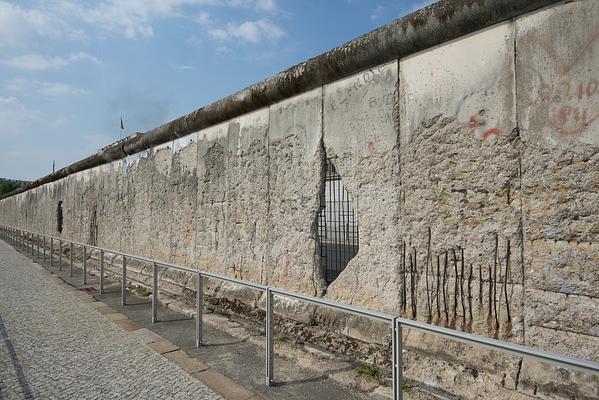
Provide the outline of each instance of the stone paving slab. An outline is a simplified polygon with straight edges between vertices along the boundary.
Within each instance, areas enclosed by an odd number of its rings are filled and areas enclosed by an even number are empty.
[[[145,346],[140,339],[122,329],[96,310],[102,306],[86,302],[95,300],[81,291],[76,295],[65,287],[60,279],[51,279],[24,256],[16,252],[0,240],[0,399],[30,399],[34,398],[71,399],[221,399],[218,395],[173,363]],[[131,321],[130,327],[142,327]]]
[[[164,339],[153,343],[151,343],[147,346],[149,347],[156,352],[160,354],[163,354],[178,350],[180,349],[180,348],[169,341]]]
[[[134,321],[127,319],[120,319],[122,320],[117,320],[115,321],[123,330],[128,331],[133,331],[138,330],[142,328],[139,324]]]
[[[147,344],[155,342],[162,340],[162,337],[158,335],[150,330],[146,328],[143,328],[132,332],[130,333],[139,339],[144,343]],[[116,315],[121,315],[125,318],[128,318],[124,315],[120,313]]]
[[[104,305],[100,307],[97,307],[96,309],[97,311],[102,314],[113,314],[118,313],[118,311],[109,306]],[[103,302],[102,304],[104,304]]]
[[[256,394],[236,384],[228,378],[213,369],[208,369],[203,371],[193,374],[194,377],[202,381],[209,387],[220,392],[227,400],[247,400],[256,398]]]
[[[165,357],[178,365],[187,372],[191,374],[204,371],[210,368],[203,363],[196,359],[191,357],[182,350],[175,351],[164,354]]]
[[[115,321],[127,319],[127,316],[121,313],[116,312],[114,313],[110,313],[105,315],[105,317],[113,321]]]

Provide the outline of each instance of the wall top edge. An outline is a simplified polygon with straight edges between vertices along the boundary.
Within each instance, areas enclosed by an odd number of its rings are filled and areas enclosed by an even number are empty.
[[[158,145],[224,122],[247,113],[254,111],[381,64],[396,60],[547,6],[564,0],[442,0],[370,32],[320,55],[263,80],[222,99],[202,107],[192,112],[142,134],[137,133],[101,149],[97,153],[0,197],[3,199],[60,179],[72,174],[120,159]]]

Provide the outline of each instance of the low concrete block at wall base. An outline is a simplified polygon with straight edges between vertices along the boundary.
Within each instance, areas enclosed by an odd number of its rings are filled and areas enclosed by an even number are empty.
[[[568,400],[572,399],[581,400],[595,400],[599,398],[599,377],[584,373],[556,367],[530,360],[524,360],[521,368],[518,391],[544,400]]]

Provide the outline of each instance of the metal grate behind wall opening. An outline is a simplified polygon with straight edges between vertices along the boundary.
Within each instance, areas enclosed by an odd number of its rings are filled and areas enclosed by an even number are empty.
[[[353,201],[345,187],[331,159],[326,159],[324,186],[321,196],[318,220],[318,227],[321,267],[328,283],[332,283],[346,267],[350,260],[357,254],[359,246],[358,221],[354,209]]]

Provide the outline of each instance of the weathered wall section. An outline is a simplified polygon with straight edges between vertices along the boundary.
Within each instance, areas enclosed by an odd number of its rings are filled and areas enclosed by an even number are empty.
[[[118,161],[78,173],[0,201],[0,223],[56,235],[56,205],[62,199],[64,211],[64,237],[375,309],[445,326],[599,361],[599,8],[599,1],[585,0],[560,4],[372,69]],[[418,349],[420,356],[406,355],[407,374],[468,398],[476,387],[481,394],[493,387],[506,398],[599,398],[598,380],[486,352],[473,352],[468,347],[410,333],[405,338],[408,349]],[[317,222],[325,158],[331,158],[353,199],[360,227],[360,251],[336,280],[327,287],[319,265]],[[280,311],[298,320],[328,326],[353,337],[386,343],[385,327],[288,302]],[[245,304],[260,306],[263,301],[255,293],[224,285],[211,287],[212,295],[240,299]],[[193,287],[186,277],[165,271],[161,277],[181,286]],[[456,360],[472,367],[456,367]]]

